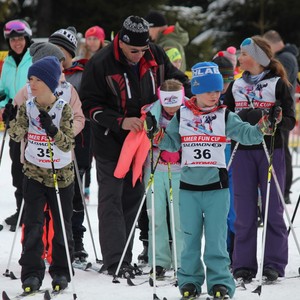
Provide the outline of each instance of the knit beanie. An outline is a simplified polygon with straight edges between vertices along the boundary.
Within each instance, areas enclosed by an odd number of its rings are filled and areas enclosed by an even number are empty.
[[[38,60],[46,56],[54,56],[60,61],[64,60],[65,59],[65,55],[64,54],[59,47],[51,43],[47,42],[38,42],[32,44],[29,49],[30,54],[32,57],[32,62],[34,63]]]
[[[140,47],[148,45],[149,41],[149,26],[148,22],[144,19],[140,17],[136,16],[129,16],[124,22],[121,30],[119,39],[125,43],[132,46],[136,46]]]
[[[183,59],[182,58],[181,54],[177,48],[171,48],[167,50],[166,49],[166,53],[172,63],[173,62],[179,60]]]
[[[261,65],[261,66],[266,67],[270,64],[270,59],[264,51],[256,44],[252,38],[246,38],[242,43],[240,46],[240,48],[241,50],[246,52],[257,62]]]
[[[75,28],[71,26],[66,29],[61,29],[53,33],[49,38],[49,42],[62,47],[72,55],[72,58],[76,57],[75,56],[76,51],[77,47],[77,40],[76,36],[77,32]]]
[[[167,25],[167,21],[164,15],[156,11],[150,11],[146,17],[145,16],[145,20],[149,23],[149,27],[161,27]]]
[[[227,50],[219,51],[213,58],[213,59],[217,57],[218,56],[223,56],[227,58],[231,63],[234,69],[235,69],[237,65],[237,61],[236,48],[232,46],[231,46],[226,49]]]
[[[218,65],[212,62],[202,62],[194,65],[192,69],[191,90],[194,95],[198,94],[202,94],[208,92],[220,91],[220,93],[223,89],[223,80],[222,76],[219,71]]]
[[[218,65],[219,69],[220,72],[223,78],[224,83],[229,83],[234,80],[234,69],[232,63],[225,57],[221,55],[222,56],[217,56],[211,61]]]
[[[37,61],[31,65],[28,71],[28,78],[29,80],[31,76],[35,76],[41,80],[48,86],[50,90],[54,93],[59,83],[59,81],[61,74],[61,66],[59,60],[54,56],[47,56]]]
[[[104,28],[102,28],[98,26],[92,26],[94,27],[90,27],[85,33],[85,38],[87,38],[93,36],[97,38],[102,42],[105,40],[105,33],[103,29]]]

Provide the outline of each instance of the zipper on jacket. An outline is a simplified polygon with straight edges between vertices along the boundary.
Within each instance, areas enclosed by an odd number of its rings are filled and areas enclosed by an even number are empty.
[[[127,73],[124,73],[125,80],[127,93],[128,94],[128,98],[131,99],[132,98],[130,89],[129,85],[129,81],[128,78]]]

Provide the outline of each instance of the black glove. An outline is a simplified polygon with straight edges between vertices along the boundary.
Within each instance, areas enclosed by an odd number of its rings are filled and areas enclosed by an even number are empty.
[[[268,118],[271,124],[271,127],[274,127],[274,125],[280,123],[282,119],[282,108],[279,106],[272,106],[269,111],[268,114]]]
[[[58,132],[58,128],[54,125],[52,121],[52,117],[45,111],[44,110],[40,110],[39,118],[40,118],[41,127],[46,130],[47,135],[53,138],[57,133]]]
[[[155,134],[158,130],[157,126],[157,122],[155,118],[151,113],[152,112],[147,112],[145,122],[144,120],[144,125],[147,135],[149,139],[153,139],[153,138]]]
[[[5,106],[5,108],[3,112],[2,117],[3,121],[7,124],[8,122],[16,118],[18,108],[12,104],[12,100],[10,99],[8,103]]]

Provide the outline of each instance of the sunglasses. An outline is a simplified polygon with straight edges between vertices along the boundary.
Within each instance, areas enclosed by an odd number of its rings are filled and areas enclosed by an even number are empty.
[[[139,52],[144,53],[150,48],[148,47],[140,50],[136,49],[134,49],[130,50],[130,53],[134,54],[141,53]]]
[[[31,35],[32,33],[31,29],[27,27],[24,23],[18,20],[13,20],[15,21],[9,21],[9,22],[5,24],[4,29],[4,34],[7,35],[11,34],[14,31],[21,34],[25,34]]]

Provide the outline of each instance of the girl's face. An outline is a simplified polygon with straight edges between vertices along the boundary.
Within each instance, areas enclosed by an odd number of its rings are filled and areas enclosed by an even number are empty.
[[[9,39],[9,43],[11,48],[15,53],[20,54],[22,53],[26,45],[26,41],[24,36],[19,36],[21,37],[14,37]]]
[[[180,104],[179,106],[169,107],[163,106],[163,108],[169,115],[173,116],[177,111],[180,107]]]
[[[86,43],[88,50],[94,53],[95,52],[100,48],[101,42],[99,39],[94,36],[89,36],[91,37],[86,38]]]
[[[238,56],[239,65],[240,63],[240,68],[244,71],[248,71],[252,74],[253,73],[254,75],[255,71],[261,66],[245,51],[241,51],[241,53],[239,57]]]
[[[200,108],[204,108],[213,107],[218,103],[221,93],[222,92],[216,91],[212,92],[208,92],[201,94],[196,95],[197,100],[197,104]]]
[[[29,83],[32,94],[35,97],[39,97],[43,96],[48,93],[48,94],[51,93],[52,95],[52,93],[48,86],[41,80],[37,77],[35,76],[31,76],[29,79]]]

